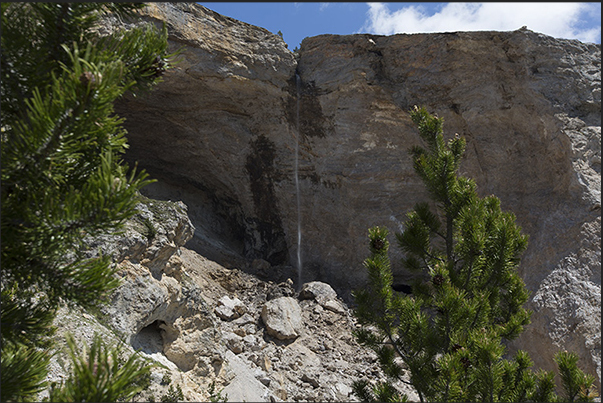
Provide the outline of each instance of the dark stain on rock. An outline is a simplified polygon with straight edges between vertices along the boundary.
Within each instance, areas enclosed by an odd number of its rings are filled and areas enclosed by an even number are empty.
[[[451,103],[450,106],[450,108],[455,114],[460,115],[461,115],[460,109],[460,105],[456,103]]]
[[[300,141],[305,137],[312,137],[323,138],[332,133],[334,130],[332,121],[325,116],[318,98],[320,92],[316,87],[314,82],[306,82],[302,80],[298,93],[298,88],[295,75],[289,81],[289,91],[291,95],[288,99],[285,110],[287,119],[292,127],[297,128],[297,108],[299,99],[299,123]]]
[[[245,238],[245,255],[250,258],[261,258],[275,265],[286,263],[288,257],[287,248],[282,222],[277,204],[274,188],[274,182],[276,174],[275,161],[276,153],[274,143],[265,136],[261,135],[250,143],[252,152],[248,155],[245,167],[249,175],[251,191],[253,199],[255,217],[247,219],[247,229],[248,233]]]
[[[373,76],[369,83],[370,85],[375,84],[381,84],[379,85],[389,84],[389,79],[386,73],[384,62],[384,57],[382,51],[378,49],[372,49],[368,51],[369,55],[369,64],[373,72]]]

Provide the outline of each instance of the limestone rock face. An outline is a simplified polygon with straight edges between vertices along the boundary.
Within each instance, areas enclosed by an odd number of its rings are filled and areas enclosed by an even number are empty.
[[[461,172],[476,180],[481,197],[492,193],[501,199],[503,210],[512,211],[530,240],[520,270],[530,292],[533,325],[510,347],[528,349],[538,367],[553,369],[552,355],[561,348],[579,350],[583,367],[600,378],[600,214],[601,124],[600,45],[557,39],[526,30],[507,32],[462,32],[441,34],[320,36],[304,39],[298,56],[290,52],[280,38],[263,29],[226,18],[195,4],[152,3],[143,14],[147,20],[167,22],[172,49],[183,47],[179,65],[165,74],[164,82],[146,97],[124,99],[116,109],[126,120],[130,147],[126,159],[138,162],[160,181],[145,190],[150,197],[184,200],[196,231],[188,246],[225,265],[243,267],[246,259],[262,259],[273,265],[296,265],[298,231],[302,231],[300,281],[318,280],[331,284],[343,298],[367,281],[362,261],[368,254],[367,229],[378,224],[399,232],[406,213],[417,203],[429,198],[419,178],[415,175],[407,150],[421,141],[407,112],[416,103],[445,119],[445,133],[452,137],[456,133],[467,138],[467,154]],[[399,266],[399,253],[394,246],[392,252],[395,281],[404,283],[411,276]],[[298,218],[295,178],[296,149],[298,149],[300,214]]]
[[[85,240],[89,250],[88,257],[94,256],[100,252],[104,255],[111,255],[115,262],[121,262],[125,260],[138,264],[142,264],[149,268],[154,277],[161,277],[161,271],[177,250],[192,238],[195,229],[187,214],[187,206],[181,202],[169,202],[149,199],[144,197],[137,207],[137,213],[132,220],[126,222],[123,233],[115,235],[103,235]]]
[[[127,98],[118,107],[120,116],[126,117],[130,144],[152,141],[153,146],[133,149],[128,159],[143,161],[147,170],[163,183],[149,188],[148,193],[160,197],[170,193],[169,197],[185,201],[197,229],[192,244],[207,257],[222,260],[233,250],[238,255],[262,258],[273,264],[288,261],[287,231],[281,210],[281,192],[276,181],[292,179],[292,172],[283,173],[277,152],[284,146],[292,146],[293,132],[283,112],[291,102],[291,80],[295,73],[296,61],[280,37],[265,30],[220,15],[194,3],[151,3],[147,9],[147,18],[156,21],[165,21],[169,29],[172,49],[185,49],[176,66],[156,91],[143,98]],[[273,142],[274,137],[284,137],[278,150]]]
[[[167,361],[183,372],[193,371],[198,376],[209,376],[217,362],[223,362],[220,335],[215,326],[215,318],[201,296],[200,287],[185,279],[186,275],[182,268],[182,261],[178,255],[179,248],[191,238],[194,230],[186,213],[187,207],[182,203],[146,200],[138,206],[139,213],[126,224],[125,234],[97,238],[89,244],[98,246],[106,253],[111,253],[119,266],[118,274],[123,284],[112,293],[111,303],[101,309],[106,322],[129,344],[160,361]]]

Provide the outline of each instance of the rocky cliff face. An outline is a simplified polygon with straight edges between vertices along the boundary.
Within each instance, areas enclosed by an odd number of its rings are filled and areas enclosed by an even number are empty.
[[[172,48],[184,48],[178,66],[167,73],[164,82],[147,97],[124,99],[116,109],[125,119],[131,147],[126,159],[136,161],[160,181],[146,190],[150,197],[185,201],[196,230],[187,246],[227,266],[253,271],[265,265],[247,264],[254,258],[271,263],[267,275],[289,275],[298,282],[319,280],[329,283],[345,298],[366,280],[362,260],[367,256],[367,228],[380,224],[398,232],[406,212],[428,196],[414,173],[406,150],[420,141],[406,111],[414,105],[422,105],[445,119],[445,134],[466,136],[468,145],[462,171],[476,180],[480,195],[498,195],[505,210],[513,211],[530,241],[520,269],[532,296],[528,306],[535,311],[527,331],[510,347],[528,349],[537,366],[553,369],[552,356],[561,347],[579,352],[583,366],[600,379],[600,295],[601,273],[600,236],[601,99],[600,80],[600,45],[551,38],[528,30],[382,36],[366,35],[306,37],[297,56],[288,50],[281,39],[268,31],[224,17],[196,4],[152,3],[142,18],[167,23]],[[301,281],[295,274],[298,222],[301,229]],[[298,147],[300,215],[298,220],[295,160]],[[406,282],[409,276],[394,261],[395,281]]]

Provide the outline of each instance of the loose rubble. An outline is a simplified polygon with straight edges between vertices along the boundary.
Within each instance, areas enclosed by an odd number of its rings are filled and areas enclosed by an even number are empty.
[[[194,278],[213,279],[211,287],[206,287],[207,296],[216,301],[216,306],[226,297],[240,300],[247,308],[247,312],[236,320],[220,319],[217,324],[231,353],[242,361],[254,375],[255,380],[270,392],[274,401],[358,401],[352,392],[352,382],[363,378],[375,381],[385,379],[373,352],[357,344],[352,334],[357,325],[350,310],[329,284],[317,281],[305,283],[297,293],[291,280],[278,283],[263,281],[252,275],[237,269],[231,270],[211,264],[198,264],[199,260],[209,262],[192,251],[183,248],[181,257],[186,267],[188,262],[197,262],[189,272]],[[224,390],[230,397],[241,397],[238,382],[234,385],[225,383]],[[406,385],[398,385],[411,397],[416,397],[413,391]]]

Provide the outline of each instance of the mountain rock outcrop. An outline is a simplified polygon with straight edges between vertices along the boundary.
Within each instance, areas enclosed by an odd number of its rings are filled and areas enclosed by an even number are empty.
[[[349,291],[364,284],[367,276],[361,262],[367,255],[367,228],[380,224],[397,232],[413,204],[429,199],[406,151],[420,140],[407,112],[414,105],[422,105],[445,119],[445,134],[466,136],[468,146],[462,172],[476,181],[480,195],[494,194],[501,199],[503,209],[515,212],[519,224],[531,238],[520,269],[531,295],[532,325],[509,347],[527,349],[538,367],[553,369],[552,355],[561,348],[576,351],[582,358],[581,365],[600,380],[600,288],[601,282],[600,223],[601,122],[600,45],[557,39],[523,29],[511,32],[466,32],[383,36],[359,34],[346,36],[324,35],[304,39],[298,54],[290,52],[280,37],[262,29],[225,17],[193,3],[152,3],[144,10],[142,19],[167,24],[172,49],[184,49],[175,68],[166,72],[164,82],[148,96],[124,99],[116,109],[126,120],[130,149],[125,157],[147,169],[159,182],[145,189],[149,197],[184,201],[196,231],[187,246],[224,265],[271,277],[292,277],[298,286],[312,279],[328,283],[349,303]],[[393,257],[395,282],[404,283],[410,279]],[[296,268],[298,230],[301,234],[301,267]],[[299,217],[297,203],[296,173],[299,178]]]

